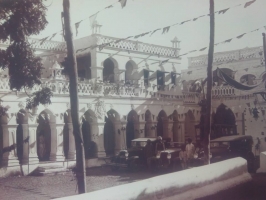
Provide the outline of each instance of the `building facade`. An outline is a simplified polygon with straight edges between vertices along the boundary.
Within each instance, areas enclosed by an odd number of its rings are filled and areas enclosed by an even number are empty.
[[[86,160],[86,167],[97,166],[103,163],[101,158],[117,153],[121,149],[129,148],[131,139],[142,137],[155,137],[160,136],[168,138],[175,142],[185,142],[186,138],[191,138],[195,141],[198,133],[195,127],[200,123],[201,108],[198,104],[202,98],[202,94],[191,89],[194,81],[206,78],[207,59],[205,55],[189,59],[189,65],[187,70],[177,73],[177,69],[179,62],[179,42],[177,38],[172,39],[172,47],[159,46],[126,39],[114,38],[96,34],[74,41],[77,59],[79,81],[78,85],[79,99],[79,112],[81,128],[83,136]],[[66,55],[66,47],[64,42],[45,41],[41,44],[38,40],[31,39],[34,47],[42,58],[44,69],[42,75],[42,85],[36,86],[26,93],[37,91],[44,86],[48,87],[53,91],[52,104],[46,106],[41,105],[31,110],[25,108],[27,96],[25,92],[9,91],[8,72],[1,71],[0,91],[3,106],[8,108],[7,115],[1,117],[1,144],[0,148],[3,152],[2,166],[13,166],[19,164],[39,163],[50,161],[59,162],[75,160],[75,145],[70,110],[69,85],[68,77],[62,74],[61,63]],[[223,134],[229,134],[233,126],[236,134],[252,134],[254,138],[258,137],[261,142],[260,149],[266,151],[266,143],[263,136],[266,132],[265,117],[265,100],[259,95],[255,95],[251,92],[241,92],[214,79],[213,98],[212,108],[215,127],[222,127]],[[255,84],[262,80],[265,75],[264,68],[260,66],[262,61],[261,48],[251,48],[232,52],[216,53],[214,60],[214,71],[218,66],[229,71],[234,79],[249,84]],[[253,113],[253,107],[258,107],[259,117],[255,119]],[[7,151],[14,143],[17,147]],[[1,44],[2,49],[8,44]],[[259,90],[265,91],[264,87]]]

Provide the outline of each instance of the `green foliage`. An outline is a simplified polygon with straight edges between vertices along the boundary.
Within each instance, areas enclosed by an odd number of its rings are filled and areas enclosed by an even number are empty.
[[[6,50],[0,50],[0,66],[4,69],[9,68],[10,84],[11,89],[15,89],[19,90],[24,86],[32,88],[34,84],[40,84],[41,70],[42,66],[41,59],[34,56],[34,53],[29,44],[26,38],[31,35],[40,33],[40,31],[44,29],[47,24],[45,13],[46,9],[41,0],[0,0],[0,40],[5,41],[9,40],[10,44]]]
[[[42,63],[40,58],[35,56],[32,48],[27,39],[29,36],[38,34],[47,26],[46,13],[46,8],[43,3],[43,0],[0,0],[0,40],[9,43],[9,45],[6,50],[0,50],[0,67],[4,69],[8,67],[9,73],[10,88],[20,90],[25,87],[32,88],[36,84],[41,84],[40,78],[41,78]],[[42,91],[34,93],[34,97],[29,98],[27,101],[28,105],[36,105],[50,103],[51,91],[45,87]]]
[[[39,104],[43,104],[43,105],[47,104],[51,104],[51,100],[50,100],[53,95],[52,91],[49,88],[45,87],[46,88],[42,88],[42,90],[38,91],[33,93],[31,97],[27,99],[26,106],[26,108],[31,109],[38,106]]]

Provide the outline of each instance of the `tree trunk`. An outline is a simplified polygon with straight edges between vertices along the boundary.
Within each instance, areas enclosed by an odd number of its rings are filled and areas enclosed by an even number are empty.
[[[84,151],[83,138],[81,133],[81,129],[79,119],[79,102],[77,85],[78,85],[77,65],[76,58],[72,37],[72,32],[70,24],[70,4],[69,0],[63,0],[64,16],[64,20],[65,38],[67,46],[67,67],[69,78],[70,95],[71,113],[73,128],[73,133],[75,137],[76,153],[76,174],[78,189],[79,194],[86,192],[86,177],[85,160]]]
[[[204,137],[204,144],[205,160],[205,164],[210,164],[210,143],[211,123],[211,114],[212,98],[211,94],[212,90],[213,79],[212,68],[213,63],[214,43],[214,24],[215,26],[214,17],[214,0],[210,0],[210,40],[208,56],[207,78],[207,84],[206,101],[207,105],[206,106],[206,115],[204,131],[205,132]]]

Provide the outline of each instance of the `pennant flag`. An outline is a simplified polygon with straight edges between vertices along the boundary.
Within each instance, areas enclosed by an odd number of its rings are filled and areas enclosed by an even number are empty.
[[[94,14],[89,17],[91,28],[95,22],[97,15],[99,12],[98,10],[98,12]]]
[[[76,35],[77,37],[78,33],[78,29],[80,24],[83,20],[80,21],[76,23],[75,22]]]
[[[232,38],[230,39],[226,40],[222,43],[227,43],[231,42]]]
[[[217,44],[213,44],[216,46],[220,44],[221,43],[215,43]]]
[[[248,70],[248,68],[243,69],[247,72]]]
[[[251,32],[259,31],[258,30],[260,29],[256,29],[252,31]]]
[[[203,15],[198,17],[193,19],[193,21],[195,21],[200,18],[205,16],[207,15]]]
[[[47,37],[46,37],[40,40],[41,41],[40,45],[42,45],[45,41],[46,40],[47,40],[49,36]]]
[[[218,14],[223,14],[231,8],[226,8],[228,9],[225,9],[218,11]]]
[[[236,37],[237,38],[239,39],[243,37],[246,33],[244,33]]]
[[[190,21],[192,20],[188,20],[181,22],[180,26],[181,25],[189,21]]]
[[[121,4],[122,8],[124,8],[126,6],[127,0],[119,0],[119,1]]]
[[[189,51],[189,53],[196,52],[198,50],[191,50],[193,51]]]
[[[171,26],[166,26],[168,27],[164,27],[163,30],[162,34],[167,33],[169,31],[170,27]]]
[[[203,48],[198,51],[203,51],[208,48],[206,47]]]
[[[255,2],[257,0],[253,0],[248,2],[244,5],[244,9],[245,8],[249,6]]]
[[[50,38],[49,40],[50,40],[56,36],[57,34],[58,33],[54,33]]]
[[[136,39],[142,36],[141,35],[140,33],[138,36],[137,34],[134,38]]]
[[[112,5],[105,7],[105,9],[107,9],[113,7],[113,5]]]
[[[160,60],[160,65],[161,65],[169,61],[169,59],[161,61]]]
[[[151,36],[157,31],[161,29],[157,29],[153,31],[150,35]]]

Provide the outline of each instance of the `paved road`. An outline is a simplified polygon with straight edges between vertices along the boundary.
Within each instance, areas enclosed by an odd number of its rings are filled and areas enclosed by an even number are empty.
[[[76,187],[76,182],[73,178],[72,173],[68,172],[63,175],[46,176],[32,177],[34,176],[16,177],[11,177],[0,179],[0,200],[13,200],[17,199],[22,200],[44,200],[67,196],[75,195],[77,194]],[[87,175],[86,180],[88,193],[89,192],[128,183],[152,177],[159,174],[151,173],[146,171],[136,172],[130,172],[124,171],[112,172],[109,168],[105,167],[103,168],[95,168],[87,170]]]
[[[3,200],[44,200],[73,195],[77,194],[76,189],[76,182],[73,178],[72,173],[68,172],[63,175],[45,176],[35,177],[31,176],[19,177],[12,177],[0,179],[0,199]],[[106,188],[119,185],[133,182],[159,175],[160,174],[145,171],[137,172],[131,172],[123,171],[113,172],[108,168],[94,168],[88,170],[86,179],[88,192],[89,192]],[[211,196],[199,199],[198,200],[266,200],[266,174],[254,174],[251,182],[230,189]]]

